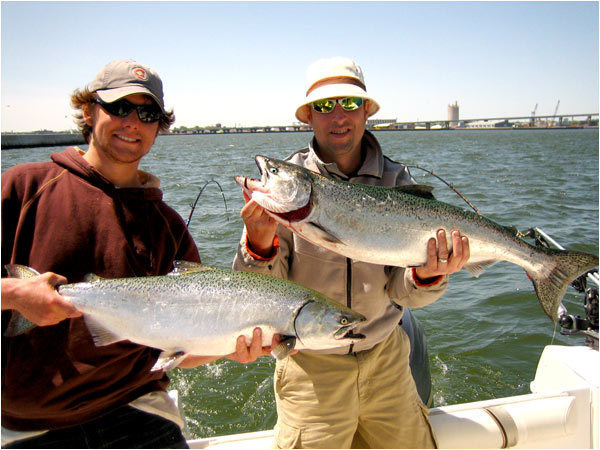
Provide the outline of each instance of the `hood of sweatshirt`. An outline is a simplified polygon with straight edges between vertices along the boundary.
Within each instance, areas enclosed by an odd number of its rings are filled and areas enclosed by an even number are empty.
[[[138,178],[142,186],[140,187],[132,187],[120,188],[116,186],[83,158],[85,152],[78,147],[68,147],[63,152],[57,153],[53,153],[51,156],[52,161],[68,170],[72,173],[84,179],[93,185],[107,192],[113,192],[119,196],[140,198],[146,200],[162,200],[162,192],[159,188],[160,184],[159,178],[145,171],[138,170]]]

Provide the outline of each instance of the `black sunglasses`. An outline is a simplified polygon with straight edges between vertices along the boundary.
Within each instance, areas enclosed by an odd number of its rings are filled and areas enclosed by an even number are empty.
[[[96,98],[91,101],[100,105],[105,111],[114,116],[122,118],[127,117],[135,108],[140,121],[144,123],[153,123],[159,121],[164,115],[160,108],[155,104],[146,104],[140,105],[134,104],[125,99],[121,99],[113,102],[108,103]]]

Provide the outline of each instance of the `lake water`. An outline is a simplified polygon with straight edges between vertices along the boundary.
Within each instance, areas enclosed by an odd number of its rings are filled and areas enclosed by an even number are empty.
[[[486,216],[502,224],[515,226],[522,231],[535,226],[542,228],[566,248],[598,253],[598,130],[455,131],[421,132],[375,132],[387,156],[407,164],[427,168],[451,183]],[[413,310],[426,331],[431,365],[435,405],[439,406],[528,393],[540,353],[547,344],[580,345],[584,339],[559,335],[539,306],[532,285],[521,268],[507,263],[498,263],[476,280],[463,271],[453,275],[448,290],[440,300],[420,310]],[[189,227],[205,264],[222,267],[231,266],[243,225],[239,215],[243,199],[233,175],[258,176],[253,157],[260,154],[281,158],[306,145],[312,135],[308,133],[268,134],[160,136],[140,167],[160,177],[165,200],[185,218],[200,188],[209,180],[217,180],[224,189],[228,213],[217,185],[209,184],[201,197]],[[276,420],[272,382],[274,360],[264,357],[246,367],[230,361],[221,361],[191,370],[176,370],[171,373],[174,388],[178,389],[192,437],[204,437],[266,429],[273,426]],[[49,155],[62,148],[38,148],[1,151],[2,171],[21,162],[47,160]],[[437,179],[417,169],[412,169],[413,176],[421,183],[434,185],[437,199],[468,208],[458,196]],[[564,300],[569,312],[584,315],[580,297],[570,288]]]

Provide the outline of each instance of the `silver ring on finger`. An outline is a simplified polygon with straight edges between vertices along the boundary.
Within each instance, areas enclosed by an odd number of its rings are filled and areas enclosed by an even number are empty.
[[[438,262],[443,263],[447,263],[448,261],[448,259],[444,258],[438,258]]]

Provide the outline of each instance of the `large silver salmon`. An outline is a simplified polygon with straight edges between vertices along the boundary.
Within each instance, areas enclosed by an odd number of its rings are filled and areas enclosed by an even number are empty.
[[[477,214],[433,199],[430,186],[377,187],[335,180],[310,171],[297,165],[259,155],[255,159],[262,176],[261,181],[243,177],[235,177],[239,185],[278,222],[312,243],[350,258],[375,264],[405,267],[425,265],[427,241],[436,236],[437,229],[458,230],[470,240],[470,260],[464,268],[475,276],[479,276],[485,266],[503,260],[522,266],[533,282],[537,296],[544,311],[553,321],[557,320],[558,307],[570,282],[586,271],[598,266],[598,256],[587,253],[538,248],[517,237],[515,230],[505,227]],[[449,250],[452,245],[450,233],[447,233]]]
[[[284,358],[294,349],[324,349],[349,345],[365,337],[351,332],[358,324],[366,319],[361,315],[313,290],[289,281],[261,274],[219,269],[188,262],[177,262],[175,271],[170,275],[113,279],[104,279],[92,276],[90,281],[59,286],[59,293],[69,299],[82,314],[97,346],[125,340],[164,350],[153,370],[167,370],[178,365],[187,355],[226,355],[234,352],[237,337],[244,334],[249,345],[255,327],[262,328],[263,346],[271,345],[273,333],[283,334],[284,340],[274,351],[274,357]],[[10,276],[22,278],[38,275],[33,269],[18,265],[6,265]],[[24,325],[22,324],[13,326],[14,330]]]

